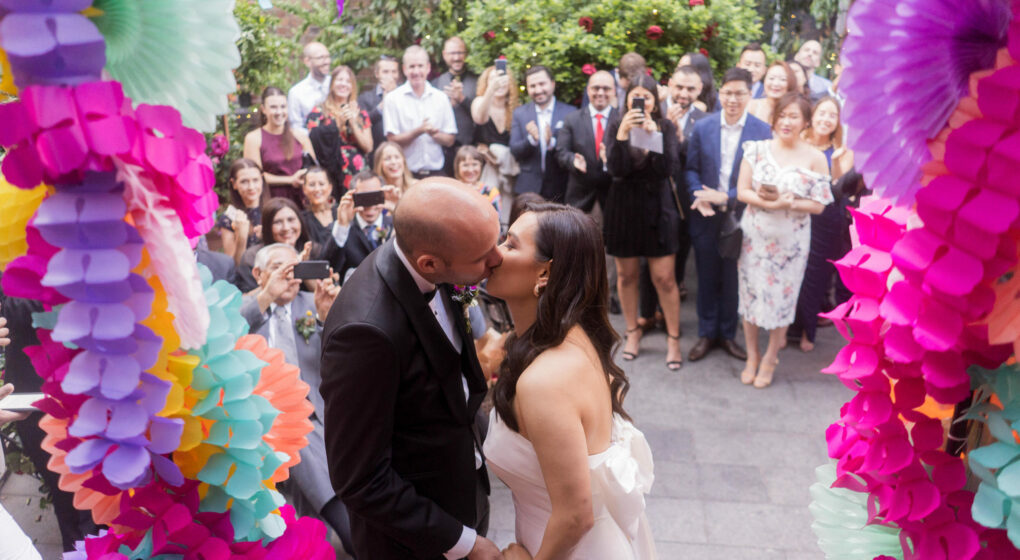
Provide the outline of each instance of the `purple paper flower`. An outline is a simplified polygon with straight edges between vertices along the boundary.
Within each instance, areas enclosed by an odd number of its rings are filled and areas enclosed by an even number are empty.
[[[993,66],[997,49],[1004,44],[1010,15],[1010,3],[1005,0],[962,2],[946,0],[859,0],[851,9],[848,24],[848,36],[843,49],[845,68],[840,86],[847,97],[844,114],[849,131],[849,146],[855,153],[856,166],[864,174],[866,184],[882,196],[909,206],[919,185],[921,166],[932,158],[925,142],[941,130],[960,99],[967,93],[969,76],[972,72]]]
[[[9,11],[0,20],[0,47],[7,53],[16,84],[21,88],[35,84],[70,85],[99,79],[106,60],[106,47],[104,39],[94,24],[80,12],[92,3],[86,0],[64,0],[48,2],[27,2],[15,0],[1,0],[0,5],[0,14]]]

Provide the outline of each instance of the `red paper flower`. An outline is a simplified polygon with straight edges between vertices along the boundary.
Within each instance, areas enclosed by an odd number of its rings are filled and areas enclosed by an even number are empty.
[[[704,5],[704,0],[689,0],[689,6],[692,7],[702,5]]]
[[[646,31],[646,35],[649,39],[656,40],[662,37],[663,31],[660,26],[654,25],[650,25]]]
[[[593,20],[589,17],[583,16],[579,18],[578,23],[579,26],[584,28],[587,32],[591,32],[593,28]]]
[[[705,56],[708,57],[710,57],[709,51],[706,48],[702,47],[703,48],[699,48],[699,52]]]
[[[496,35],[495,31],[491,30],[489,30],[483,34],[483,38],[487,41],[490,41],[494,39]]]
[[[582,66],[582,72],[586,75],[590,75],[594,74],[597,70],[595,66],[591,63],[587,63]]]

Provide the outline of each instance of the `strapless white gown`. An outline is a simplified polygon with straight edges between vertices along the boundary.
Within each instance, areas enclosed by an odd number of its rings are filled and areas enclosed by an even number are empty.
[[[614,414],[612,442],[608,450],[588,457],[591,477],[594,525],[568,556],[569,560],[654,560],[656,556],[653,539],[645,514],[645,495],[649,492],[654,478],[651,452],[642,433],[633,424]],[[538,552],[551,512],[551,503],[539,463],[532,444],[522,436],[508,428],[493,411],[490,416],[489,431],[483,446],[488,466],[512,491],[515,508],[516,541],[534,555]]]

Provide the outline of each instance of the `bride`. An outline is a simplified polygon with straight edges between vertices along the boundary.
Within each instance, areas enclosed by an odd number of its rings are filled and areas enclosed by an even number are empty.
[[[507,560],[595,559],[646,560],[655,558],[654,544],[644,513],[644,497],[652,483],[652,457],[642,434],[631,423],[621,404],[630,384],[610,355],[620,340],[608,320],[608,285],[603,243],[598,227],[588,216],[571,207],[551,203],[533,205],[511,225],[506,242],[500,248],[503,260],[487,282],[488,292],[507,301],[516,328],[506,342],[506,354],[494,392],[495,406],[484,448],[489,467],[511,488],[515,505],[516,541],[504,553]]]

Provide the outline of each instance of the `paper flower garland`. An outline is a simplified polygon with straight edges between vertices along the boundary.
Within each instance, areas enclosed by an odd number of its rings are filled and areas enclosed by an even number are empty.
[[[929,158],[926,142],[941,130],[961,97],[966,94],[969,74],[992,65],[996,48],[1002,45],[1010,15],[1010,2],[1006,0],[956,2],[951,0],[858,0],[849,12],[847,37],[842,52],[845,69],[839,86],[847,97],[843,115],[849,131],[849,142],[855,154],[856,167],[861,171],[870,189],[891,200],[909,204],[919,186],[920,168]]]
[[[866,494],[833,487],[836,478],[836,470],[832,464],[817,467],[815,473],[817,482],[810,486],[812,501],[809,508],[815,520],[811,527],[818,537],[818,543],[828,560],[855,560],[863,558],[874,558],[881,555],[902,559],[902,549],[899,529],[870,524]]]
[[[30,190],[19,189],[11,185],[0,174],[0,216],[5,216],[0,225],[0,271],[4,270],[7,264],[27,251],[26,229],[29,219],[36,211],[47,191],[46,187],[42,185]]]
[[[74,84],[98,79],[105,63],[105,47],[103,38],[94,24],[79,12],[89,7],[91,0],[69,0],[50,2],[32,2],[21,0],[0,0],[0,12],[9,11],[0,22],[0,49],[6,52],[17,86],[21,88],[34,84]]]

